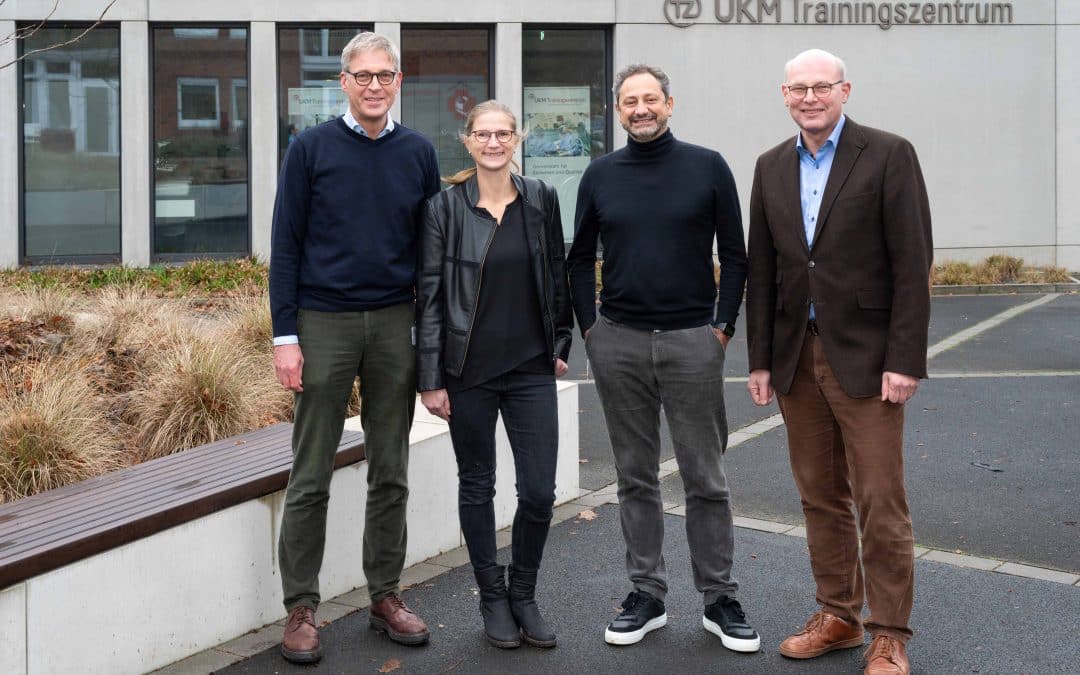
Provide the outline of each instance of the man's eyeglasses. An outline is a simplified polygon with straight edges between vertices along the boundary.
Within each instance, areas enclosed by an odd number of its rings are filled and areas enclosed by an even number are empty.
[[[805,97],[808,91],[812,89],[817,98],[826,98],[830,96],[834,87],[838,84],[841,84],[844,80],[831,83],[818,83],[811,86],[801,85],[787,85],[786,87],[789,94],[796,99],[801,99]]]
[[[481,130],[475,130],[469,133],[480,143],[488,143],[493,135],[499,143],[507,143],[514,137],[516,132],[512,130],[499,130],[495,131]]]
[[[382,71],[375,73],[363,71],[352,72],[344,69],[345,73],[352,76],[358,86],[364,87],[369,86],[373,79],[377,79],[380,85],[387,86],[393,83],[397,75],[397,71]]]

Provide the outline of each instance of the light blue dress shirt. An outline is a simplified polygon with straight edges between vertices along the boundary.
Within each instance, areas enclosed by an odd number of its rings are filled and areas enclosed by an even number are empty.
[[[343,120],[349,128],[366,137],[369,135],[360,124],[359,124],[351,113],[351,109],[347,109],[343,116]],[[375,137],[380,138],[392,132],[395,127],[395,124],[391,116],[387,115],[387,122],[385,128]]]
[[[801,133],[796,136],[796,147],[800,163],[800,192],[803,223],[808,248],[812,242],[816,227],[824,191],[830,174],[839,138],[847,117],[842,115],[829,137],[815,155],[804,146]],[[815,319],[816,315],[813,304],[810,305],[810,319]]]
[[[351,113],[351,110],[347,109],[342,118],[348,127],[363,136],[367,137],[368,135],[364,128],[359,124]],[[274,346],[290,344],[298,344],[298,336],[294,335],[286,335],[274,337],[273,342]],[[392,132],[395,127],[393,119],[388,114],[386,126],[375,138],[381,138]]]

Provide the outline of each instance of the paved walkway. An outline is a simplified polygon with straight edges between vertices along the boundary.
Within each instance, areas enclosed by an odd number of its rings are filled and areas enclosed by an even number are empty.
[[[935,297],[931,329],[931,379],[924,383],[907,412],[906,475],[919,547],[911,656],[914,672],[1046,673],[1079,672],[1080,596],[1080,460],[1076,451],[1080,412],[1080,295]],[[726,462],[737,519],[735,573],[742,585],[740,599],[763,638],[763,651],[749,656],[729,652],[701,627],[701,600],[692,587],[684,528],[681,482],[665,437],[662,482],[668,512],[666,554],[670,578],[669,625],[635,646],[616,648],[602,643],[602,631],[630,587],[625,578],[609,444],[587,365],[578,347],[571,358],[571,377],[580,381],[582,485],[588,490],[573,503],[558,507],[542,572],[541,604],[558,628],[559,648],[506,651],[490,648],[481,635],[475,586],[462,548],[407,569],[405,599],[430,623],[433,641],[423,648],[403,648],[367,628],[367,595],[363,588],[324,604],[318,613],[326,653],[318,667],[297,667],[283,661],[276,650],[282,628],[273,625],[163,670],[170,673],[415,672],[521,673],[708,672],[861,672],[861,650],[851,650],[800,663],[780,657],[776,646],[815,609],[799,503],[787,466],[786,445],[778,410],[750,405],[741,376],[728,378],[728,414],[733,432]],[[728,374],[746,373],[745,343],[739,338],[729,350]],[[508,532],[500,532],[501,545],[509,544]]]

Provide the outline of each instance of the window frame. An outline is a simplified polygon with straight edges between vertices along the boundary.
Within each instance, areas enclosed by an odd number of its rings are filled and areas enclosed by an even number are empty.
[[[288,116],[287,105],[283,109],[281,88],[282,78],[281,63],[282,31],[287,30],[317,29],[326,30],[359,28],[357,32],[374,31],[374,21],[366,22],[276,22],[275,27],[275,56],[276,66],[275,89],[277,120],[286,120]],[[279,171],[284,159],[284,152],[279,139],[279,145],[276,149]],[[300,59],[304,58],[302,42],[296,46]],[[340,53],[335,58],[334,65],[340,73]],[[303,78],[303,72],[301,69],[301,87],[310,81]],[[328,36],[324,36],[324,45],[328,46]],[[285,148],[289,147],[286,140]],[[400,53],[400,43],[398,47]]]
[[[116,254],[102,254],[28,255],[26,251],[26,213],[25,118],[25,42],[19,39],[17,47],[17,116],[18,133],[17,152],[17,231],[17,257],[19,266],[29,266],[49,264],[119,264],[123,261],[124,199],[123,166],[123,135],[121,130],[117,139],[118,175],[118,210],[121,215],[116,234]],[[103,21],[94,28],[105,28],[114,30],[117,38],[118,92],[122,92],[123,82],[123,44],[121,26],[118,21]],[[42,30],[55,29],[84,30],[93,26],[94,22],[86,21],[78,22],[58,21],[41,24]],[[117,108],[117,128],[123,130],[123,105]],[[16,29],[35,27],[38,22],[16,22]],[[48,80],[48,73],[43,73],[44,79]]]
[[[612,89],[614,77],[614,27],[610,24],[568,24],[546,23],[522,23],[522,33],[529,31],[602,31],[604,39],[604,85],[603,89],[605,96],[604,155],[613,153],[615,117],[614,96]],[[525,90],[527,85],[525,81],[525,59],[523,38],[522,47],[520,83],[521,81],[519,105],[523,115],[525,108]],[[525,165],[524,157],[522,157],[522,171]],[[568,244],[572,241],[572,237],[564,241]],[[596,157],[591,157],[590,162],[595,161]]]
[[[231,260],[252,256],[252,203],[253,199],[251,185],[252,167],[251,154],[251,124],[247,125],[246,133],[245,154],[248,169],[246,210],[247,222],[245,233],[245,249],[241,251],[187,253],[156,253],[155,248],[157,226],[156,199],[154,195],[156,176],[154,164],[155,150],[155,79],[156,31],[160,29],[209,28],[206,22],[152,22],[147,25],[148,35],[147,58],[149,62],[149,134],[146,141],[149,146],[148,166],[149,220],[150,263],[182,263],[197,260]],[[214,39],[221,39],[220,30],[230,29],[226,39],[235,39],[231,29],[242,29],[246,30],[245,69],[245,80],[250,82],[252,63],[251,38],[251,22],[222,21],[212,23],[212,27],[218,29],[218,36]],[[248,92],[249,114],[251,109],[250,86]]]

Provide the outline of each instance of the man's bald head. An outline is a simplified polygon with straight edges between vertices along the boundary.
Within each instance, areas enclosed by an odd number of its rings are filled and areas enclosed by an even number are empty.
[[[831,53],[821,49],[809,49],[798,54],[785,64],[785,81],[790,82],[791,75],[792,71],[800,66],[816,63],[826,62],[832,65],[835,69],[835,76],[832,80],[838,80],[843,81],[847,79],[846,74],[846,66],[843,60]]]

